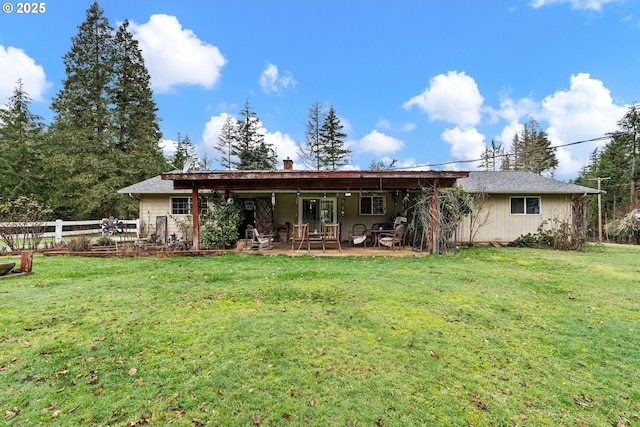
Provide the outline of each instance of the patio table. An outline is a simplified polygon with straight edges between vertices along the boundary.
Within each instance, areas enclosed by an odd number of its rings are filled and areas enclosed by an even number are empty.
[[[374,241],[372,246],[377,247],[379,247],[379,243],[378,239],[380,234],[385,233],[393,233],[394,229],[384,228],[380,228],[376,229],[367,230],[371,235]]]

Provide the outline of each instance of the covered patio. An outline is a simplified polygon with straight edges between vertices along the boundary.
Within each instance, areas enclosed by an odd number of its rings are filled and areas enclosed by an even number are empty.
[[[326,197],[327,193],[336,195],[336,205],[342,200],[341,205],[335,207],[334,220],[347,224],[357,221],[352,211],[345,207],[345,196],[351,196],[352,191],[356,199],[368,198],[368,194],[383,194],[401,195],[419,191],[430,191],[437,195],[437,189],[455,186],[457,178],[467,177],[469,172],[451,171],[296,171],[289,169],[290,165],[285,160],[285,169],[280,171],[176,171],[160,175],[163,180],[173,181],[173,190],[187,190],[191,192],[191,200],[193,223],[193,250],[200,250],[200,225],[198,219],[198,199],[200,191],[218,191],[227,199],[238,193],[248,192],[270,194],[272,203],[275,207],[277,197],[282,196],[285,201],[279,205],[293,224],[302,224],[306,219],[298,214],[301,205],[299,201],[306,192]],[[383,248],[366,248],[368,254],[372,255],[378,252],[388,255],[394,251]],[[432,197],[431,216],[437,218],[439,214],[438,210],[437,197]],[[437,231],[434,226],[430,231],[434,242]],[[291,245],[282,245],[282,249],[292,252]],[[323,255],[331,256],[332,252],[341,252],[332,250],[326,251]],[[394,206],[394,215],[400,208]],[[349,227],[343,227],[344,232]],[[361,209],[357,214],[362,215]]]

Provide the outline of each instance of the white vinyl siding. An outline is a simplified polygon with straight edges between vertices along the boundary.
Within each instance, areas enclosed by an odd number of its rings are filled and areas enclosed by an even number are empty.
[[[571,195],[548,195],[540,196],[540,206],[544,206],[543,213],[538,215],[532,214],[528,215],[524,214],[511,215],[511,197],[523,197],[494,194],[490,194],[484,203],[482,212],[488,212],[488,217],[483,226],[479,228],[474,238],[474,243],[486,243],[491,242],[508,243],[520,236],[528,233],[535,234],[542,221],[547,221],[555,219],[561,219],[571,221]],[[470,233],[469,226],[469,217],[465,217],[458,230],[458,237],[460,242],[468,242]]]

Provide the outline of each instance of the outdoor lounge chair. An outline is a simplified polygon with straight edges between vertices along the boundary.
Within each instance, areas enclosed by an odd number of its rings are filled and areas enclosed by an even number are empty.
[[[378,244],[391,248],[394,252],[396,246],[404,247],[404,242],[406,231],[406,227],[404,224],[400,224],[392,232],[386,233],[380,233],[378,237]]]
[[[265,249],[272,249],[272,244],[273,238],[270,236],[261,235],[258,231],[258,229],[248,225],[247,228],[246,239],[251,242],[252,248],[257,246],[258,250]]]
[[[350,233],[349,234],[349,246],[355,246],[361,244],[366,248],[366,242],[369,236],[367,234],[367,228],[365,224],[361,223],[354,224]]]

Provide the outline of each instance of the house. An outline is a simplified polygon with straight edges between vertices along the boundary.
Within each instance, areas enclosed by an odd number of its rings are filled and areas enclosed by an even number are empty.
[[[194,248],[199,249],[199,235],[198,210],[204,208],[193,203],[202,193],[215,192],[227,199],[232,197],[242,203],[246,220],[239,231],[243,235],[243,227],[250,224],[282,241],[289,239],[293,224],[308,223],[311,230],[321,230],[324,223],[341,223],[341,239],[346,239],[354,224],[363,223],[369,228],[375,224],[390,224],[398,216],[407,215],[409,194],[427,188],[432,190],[454,186],[457,179],[468,176],[468,172],[450,171],[302,171],[292,170],[292,160],[285,160],[283,170],[273,171],[172,171],[124,188],[118,191],[138,198],[140,202],[140,219],[148,234],[155,233],[163,243],[172,234],[179,234],[178,221],[192,214]]]
[[[277,171],[176,171],[163,174],[124,188],[118,191],[139,198],[139,213],[144,235],[156,234],[160,242],[166,242],[168,236],[175,234],[180,237],[178,223],[200,207],[193,208],[192,198],[211,192],[216,192],[226,199],[233,197],[242,203],[246,219],[239,229],[241,237],[247,225],[256,226],[259,231],[273,234],[277,240],[288,241],[293,224],[308,223],[311,230],[321,230],[324,223],[341,223],[341,240],[346,240],[354,224],[363,224],[369,229],[375,224],[391,224],[396,216],[406,216],[410,197],[426,188],[430,190],[458,185],[481,200],[476,202],[474,212],[466,218],[458,229],[458,240],[462,242],[486,243],[490,242],[507,243],[527,233],[535,234],[543,221],[564,221],[579,230],[584,229],[586,196],[599,193],[596,189],[580,186],[525,172],[502,171],[490,172],[417,171],[295,171],[285,159],[284,169]],[[199,244],[199,225],[194,221],[194,248]],[[432,228],[432,242],[437,231]]]
[[[509,171],[478,171],[458,180],[458,184],[466,191],[475,195],[476,202],[473,214],[465,218],[458,230],[458,239],[462,242],[485,243],[494,242],[503,244],[508,243],[527,233],[535,234],[543,221],[550,225],[560,222],[570,224],[574,230],[585,231],[586,217],[585,203],[588,195],[598,194],[599,190],[556,180],[527,172]]]

